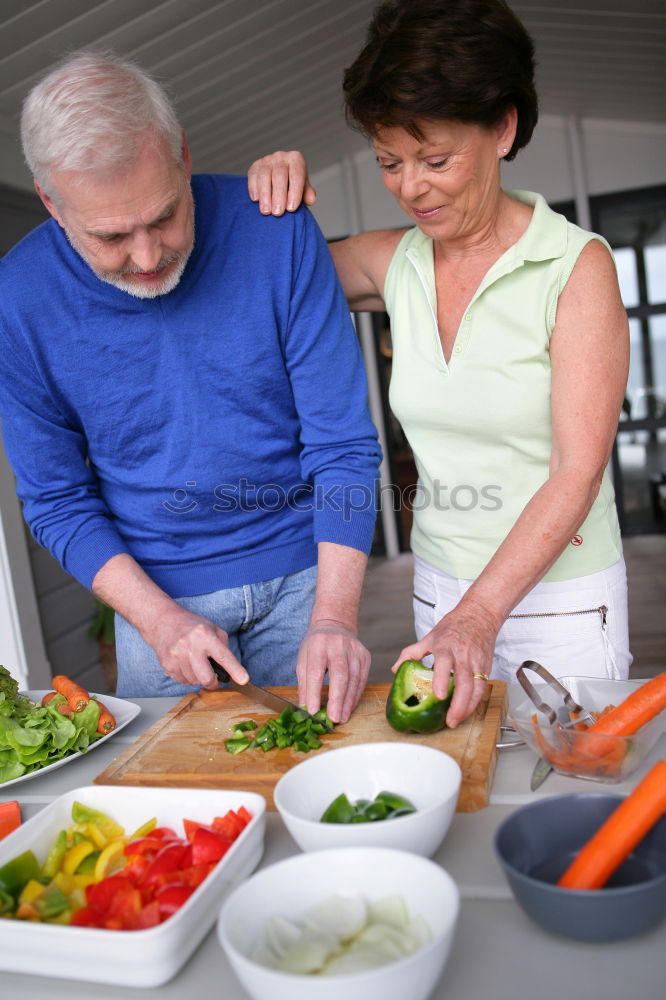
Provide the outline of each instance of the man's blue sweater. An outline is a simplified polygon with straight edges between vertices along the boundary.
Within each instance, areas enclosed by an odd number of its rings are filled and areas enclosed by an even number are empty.
[[[15,471],[25,516],[37,540],[87,587],[106,560],[123,551],[132,555],[154,580],[173,597],[199,594],[279,576],[314,565],[318,541],[329,541],[369,551],[374,523],[374,486],[379,458],[376,433],[367,411],[365,375],[355,333],[324,240],[307,210],[279,218],[263,217],[249,200],[244,178],[202,175],[193,178],[196,228],[194,249],[177,289],[156,299],[136,299],[97,278],[52,219],[36,229],[0,262],[0,411],[7,454]]]

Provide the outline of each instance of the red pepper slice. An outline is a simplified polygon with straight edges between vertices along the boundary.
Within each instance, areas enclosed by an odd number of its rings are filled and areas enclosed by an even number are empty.
[[[86,888],[86,899],[88,906],[102,914],[107,914],[114,898],[119,893],[123,893],[133,889],[132,881],[121,873],[107,877],[98,883],[89,884]]]
[[[184,841],[169,841],[162,845],[160,850],[153,859],[140,882],[141,886],[147,886],[157,876],[188,866],[193,863],[192,852],[192,845]]]
[[[102,915],[99,911],[88,906],[82,908],[74,913],[70,921],[70,926],[93,927],[101,927]]]
[[[199,863],[183,869],[179,873],[184,883],[193,888],[197,888],[210,873],[218,862],[210,862],[208,863]]]
[[[187,819],[183,819],[183,824],[185,835],[188,841],[192,843],[196,832],[201,826],[207,829],[211,829],[210,825]]]
[[[233,839],[224,837],[212,830],[201,827],[195,833],[192,845],[192,856],[191,863],[195,865],[220,861],[231,845]]]
[[[160,906],[157,900],[153,900],[143,907],[141,911],[137,913],[134,919],[134,929],[146,929],[155,926],[161,922],[162,918],[160,910]]]
[[[194,891],[192,887],[180,883],[176,883],[162,888],[156,893],[155,900],[158,904],[162,919],[170,916],[178,910],[187,901]]]
[[[223,817],[215,817],[211,825],[213,831],[225,837],[230,841],[234,841],[246,825],[243,820],[239,818],[233,810],[229,810],[227,814]]]
[[[147,856],[141,855],[134,855],[129,858],[127,863],[121,870],[123,875],[130,879],[135,886],[141,881],[151,863],[151,859]]]
[[[253,818],[251,813],[247,810],[245,806],[241,806],[237,811],[237,815],[242,819],[246,826]]]
[[[150,836],[139,838],[129,842],[124,849],[124,854],[127,856],[138,854],[142,855],[147,854],[156,853],[164,847],[164,843],[162,839],[156,837]]]
[[[135,927],[137,917],[144,908],[144,904],[140,890],[135,888],[130,888],[129,890],[118,892],[114,895],[104,920],[104,926],[110,929],[131,929]]]
[[[167,827],[155,827],[147,836],[151,838],[155,838],[164,841],[166,840],[181,839],[174,829]]]

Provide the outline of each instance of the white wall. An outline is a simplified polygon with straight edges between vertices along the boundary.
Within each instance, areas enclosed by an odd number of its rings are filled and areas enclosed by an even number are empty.
[[[666,183],[666,124],[658,123],[651,124],[584,119],[578,123],[585,185],[590,195]],[[516,161],[503,165],[503,182],[506,187],[539,191],[552,203],[575,198],[575,178],[569,124],[564,117],[544,116],[540,121],[529,146],[518,154]],[[383,186],[373,153],[368,149],[363,149],[353,157],[357,178],[361,227],[365,229],[398,227],[405,224],[405,217]],[[312,179],[318,194],[314,212],[325,235],[330,238],[347,235],[353,231],[345,197],[344,164],[340,163],[314,175]]]

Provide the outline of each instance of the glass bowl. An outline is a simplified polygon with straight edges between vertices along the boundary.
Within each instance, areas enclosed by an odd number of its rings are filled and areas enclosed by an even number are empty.
[[[523,740],[558,773],[568,776],[610,784],[622,782],[642,763],[659,738],[666,724],[666,712],[662,712],[629,737],[608,736],[558,725],[551,726],[544,713],[540,712],[529,698],[524,698],[510,712],[510,722]],[[618,705],[640,685],[641,681],[626,681],[577,677],[563,677],[559,680],[571,693],[576,701],[590,712],[599,712],[609,705]],[[549,685],[537,684],[536,687],[541,698],[556,709],[563,704]]]

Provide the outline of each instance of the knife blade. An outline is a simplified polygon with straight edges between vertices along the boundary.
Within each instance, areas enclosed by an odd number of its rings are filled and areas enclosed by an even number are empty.
[[[266,689],[248,682],[241,684],[233,680],[225,669],[212,658],[208,657],[209,662],[218,679],[223,683],[228,683],[231,688],[244,695],[249,699],[262,705],[279,714],[287,708],[294,711],[299,710],[305,712],[307,716],[311,718],[310,714],[306,710],[282,697]]]
[[[531,792],[537,790],[543,783],[553,769],[551,765],[543,758],[539,758],[534,768],[531,776],[530,785]]]

